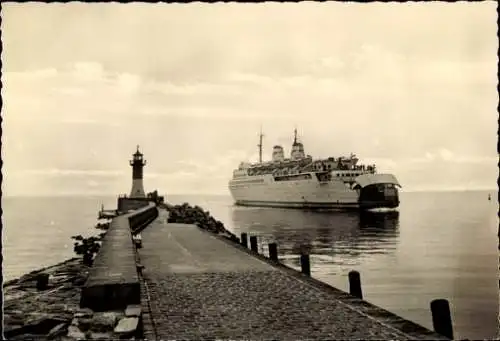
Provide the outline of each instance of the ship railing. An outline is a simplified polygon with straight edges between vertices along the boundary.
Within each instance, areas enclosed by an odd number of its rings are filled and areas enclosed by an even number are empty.
[[[302,169],[306,169],[314,164],[313,163],[313,162],[311,162],[301,167],[301,171]]]

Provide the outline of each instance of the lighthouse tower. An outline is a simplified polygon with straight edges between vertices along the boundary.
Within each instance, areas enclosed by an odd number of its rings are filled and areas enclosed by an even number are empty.
[[[129,161],[133,171],[132,174],[132,189],[130,195],[131,198],[144,198],[146,197],[143,185],[143,168],[146,164],[146,160],[143,160],[143,154],[139,150],[139,146],[137,146],[137,151],[133,155],[133,159]]]

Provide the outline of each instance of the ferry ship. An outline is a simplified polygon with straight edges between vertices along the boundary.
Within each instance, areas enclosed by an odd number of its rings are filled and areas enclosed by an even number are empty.
[[[262,142],[263,136],[261,131],[259,142],[259,163],[241,162],[238,168],[233,171],[233,176],[229,183],[230,192],[236,205],[247,206],[259,206],[310,209],[355,209],[359,210],[380,209],[396,209],[399,205],[398,187],[401,185],[393,174],[378,174],[375,165],[358,165],[358,158],[353,153],[348,157],[342,156],[317,159],[305,154],[303,144],[298,141],[296,129],[289,159],[285,158],[283,146],[277,145],[273,147],[271,161],[262,162]]]

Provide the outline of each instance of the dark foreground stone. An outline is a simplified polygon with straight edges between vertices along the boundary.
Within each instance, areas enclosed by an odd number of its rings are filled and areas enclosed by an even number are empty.
[[[74,258],[51,267],[31,272],[18,279],[8,281],[4,286],[4,335],[7,340],[62,340],[69,341],[73,340],[90,339],[110,340],[122,337],[140,337],[138,327],[130,324],[129,317],[125,316],[125,310],[98,312],[79,306],[82,286],[85,282],[89,272],[89,267],[85,266],[80,258]],[[48,275],[48,282],[44,290],[40,291],[37,285],[40,272]],[[127,306],[126,308],[129,314],[136,315],[134,319],[140,320],[140,310],[135,306]],[[115,333],[115,328],[121,323],[121,327]]]
[[[74,258],[48,268],[37,270],[25,275],[20,278],[6,282],[4,286],[4,334],[7,339],[18,340],[29,338],[38,339],[55,339],[64,334],[73,317],[74,312],[79,309],[80,287],[87,275],[88,269],[79,258]],[[45,282],[40,286],[40,278]]]

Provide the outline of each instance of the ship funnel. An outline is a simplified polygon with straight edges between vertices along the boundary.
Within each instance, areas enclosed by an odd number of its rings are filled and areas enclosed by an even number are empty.
[[[300,142],[298,142],[297,135],[297,131],[295,128],[294,133],[294,141],[292,145],[291,155],[291,159],[294,160],[305,158],[305,153],[303,144]]]

